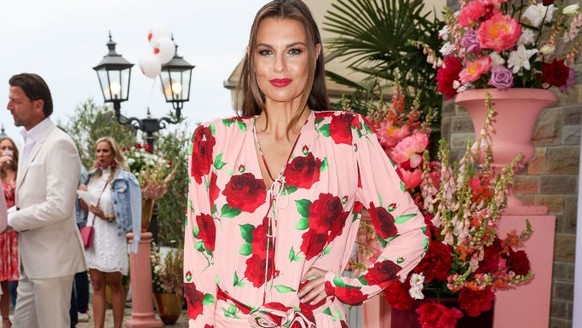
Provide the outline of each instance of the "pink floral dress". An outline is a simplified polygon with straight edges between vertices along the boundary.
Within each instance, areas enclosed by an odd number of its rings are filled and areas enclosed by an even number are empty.
[[[184,271],[185,291],[191,327],[346,327],[344,304],[360,304],[383,290],[388,282],[411,271],[426,252],[428,241],[423,217],[409,196],[371,128],[360,114],[327,111],[311,113],[283,170],[267,190],[261,173],[255,140],[254,123],[256,117],[233,118],[215,121],[198,127],[194,133],[191,147],[190,178],[185,239]],[[381,254],[360,277],[348,278],[341,275],[352,253],[363,207],[368,209],[378,238],[383,248]],[[328,297],[319,304],[313,305],[301,303],[297,294],[307,269],[317,267],[326,271],[325,288]]]
[[[0,234],[0,281],[17,281],[19,277],[18,260],[18,236],[16,231],[11,230]],[[4,196],[6,200],[7,208],[14,206],[15,198],[15,181],[7,183],[2,182],[2,187],[4,192]]]

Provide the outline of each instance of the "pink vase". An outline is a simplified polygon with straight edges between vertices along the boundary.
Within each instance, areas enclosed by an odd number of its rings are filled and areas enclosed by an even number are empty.
[[[547,107],[557,102],[557,97],[552,91],[541,89],[513,88],[503,91],[498,90],[494,89],[483,89],[469,90],[456,95],[455,103],[465,108],[471,117],[475,131],[475,136],[479,134],[486,117],[488,109],[485,103],[487,91],[489,93],[493,102],[493,106],[497,113],[493,125],[495,132],[491,134],[492,141],[493,167],[501,168],[510,163],[519,153],[523,155],[522,164],[525,166],[533,156],[535,148],[531,140],[533,131],[539,114]],[[507,209],[523,207],[523,203],[510,192]]]

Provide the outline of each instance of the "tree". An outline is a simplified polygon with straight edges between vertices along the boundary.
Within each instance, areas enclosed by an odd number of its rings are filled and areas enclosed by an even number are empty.
[[[155,152],[171,161],[172,165],[177,166],[175,176],[170,185],[166,194],[157,201],[158,217],[158,242],[163,245],[181,246],[183,242],[183,231],[187,199],[188,171],[187,167],[188,137],[186,123],[183,119],[173,130],[161,130],[157,135]],[[88,99],[75,109],[69,121],[64,125],[60,124],[69,134],[77,145],[83,164],[88,168],[93,167],[95,158],[95,141],[104,136],[109,136],[114,138],[122,149],[133,147],[138,141],[136,129],[116,123],[114,112],[107,106],[98,106],[92,99]]]
[[[384,90],[394,82],[398,82],[402,87],[410,106],[411,101],[416,97],[425,108],[432,108],[440,112],[441,98],[436,91],[436,69],[428,63],[422,49],[409,41],[418,41],[431,46],[435,50],[439,45],[438,32],[442,23],[435,18],[430,19],[430,13],[424,13],[424,3],[420,0],[338,0],[332,3],[332,8],[327,12],[323,25],[324,29],[337,35],[330,40],[330,54],[328,60],[338,58],[347,63],[350,70],[361,73],[367,76],[361,81],[355,81],[327,70],[326,75],[338,83],[348,86],[356,90],[355,96],[350,99],[350,105],[365,113],[370,104],[382,98]],[[440,123],[440,116],[436,119]]]

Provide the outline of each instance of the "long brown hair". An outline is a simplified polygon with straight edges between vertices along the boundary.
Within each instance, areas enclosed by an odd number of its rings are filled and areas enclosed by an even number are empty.
[[[315,111],[329,110],[329,101],[325,81],[325,76],[323,47],[319,31],[308,7],[300,0],[275,0],[268,3],[258,11],[252,24],[247,51],[244,60],[240,80],[237,87],[237,98],[235,106],[239,115],[248,116],[260,114],[264,109],[265,104],[262,93],[258,86],[253,58],[256,47],[256,38],[259,25],[266,18],[286,19],[298,21],[304,27],[307,39],[307,46],[309,59],[308,77],[300,104],[301,111],[291,120],[288,130],[295,125],[302,115],[306,106]],[[315,49],[317,44],[322,46],[318,57]]]
[[[0,143],[1,143],[6,140],[7,140],[11,143],[13,150],[13,159],[11,165],[11,169],[15,172],[17,173],[18,167],[19,155],[19,151],[13,140],[9,137],[7,136],[3,136],[5,137],[0,137]],[[0,169],[0,178],[4,179],[3,178],[7,175],[4,171]]]

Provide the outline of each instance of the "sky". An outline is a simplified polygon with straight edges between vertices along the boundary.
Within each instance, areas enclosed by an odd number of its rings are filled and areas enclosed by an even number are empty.
[[[22,147],[22,139],[10,113],[6,108],[9,88],[8,81],[11,76],[23,72],[33,72],[39,74],[47,81],[53,97],[54,112],[51,117],[54,122],[67,123],[77,106],[91,98],[98,104],[104,103],[96,73],[92,68],[98,64],[107,53],[107,44],[109,30],[117,46],[116,51],[135,65],[132,70],[129,100],[121,104],[122,115],[145,118],[148,106],[154,118],[167,115],[172,107],[166,102],[160,90],[159,79],[150,79],[141,73],[137,64],[140,58],[152,51],[147,39],[148,30],[155,26],[163,26],[173,33],[179,55],[195,66],[192,76],[190,101],[184,104],[183,112],[193,130],[196,122],[205,122],[215,118],[233,115],[230,94],[223,84],[244,54],[252,21],[256,12],[269,1],[265,0],[105,0],[21,0],[0,2],[0,30],[4,31],[0,47],[0,83],[0,121],[6,132]]]

